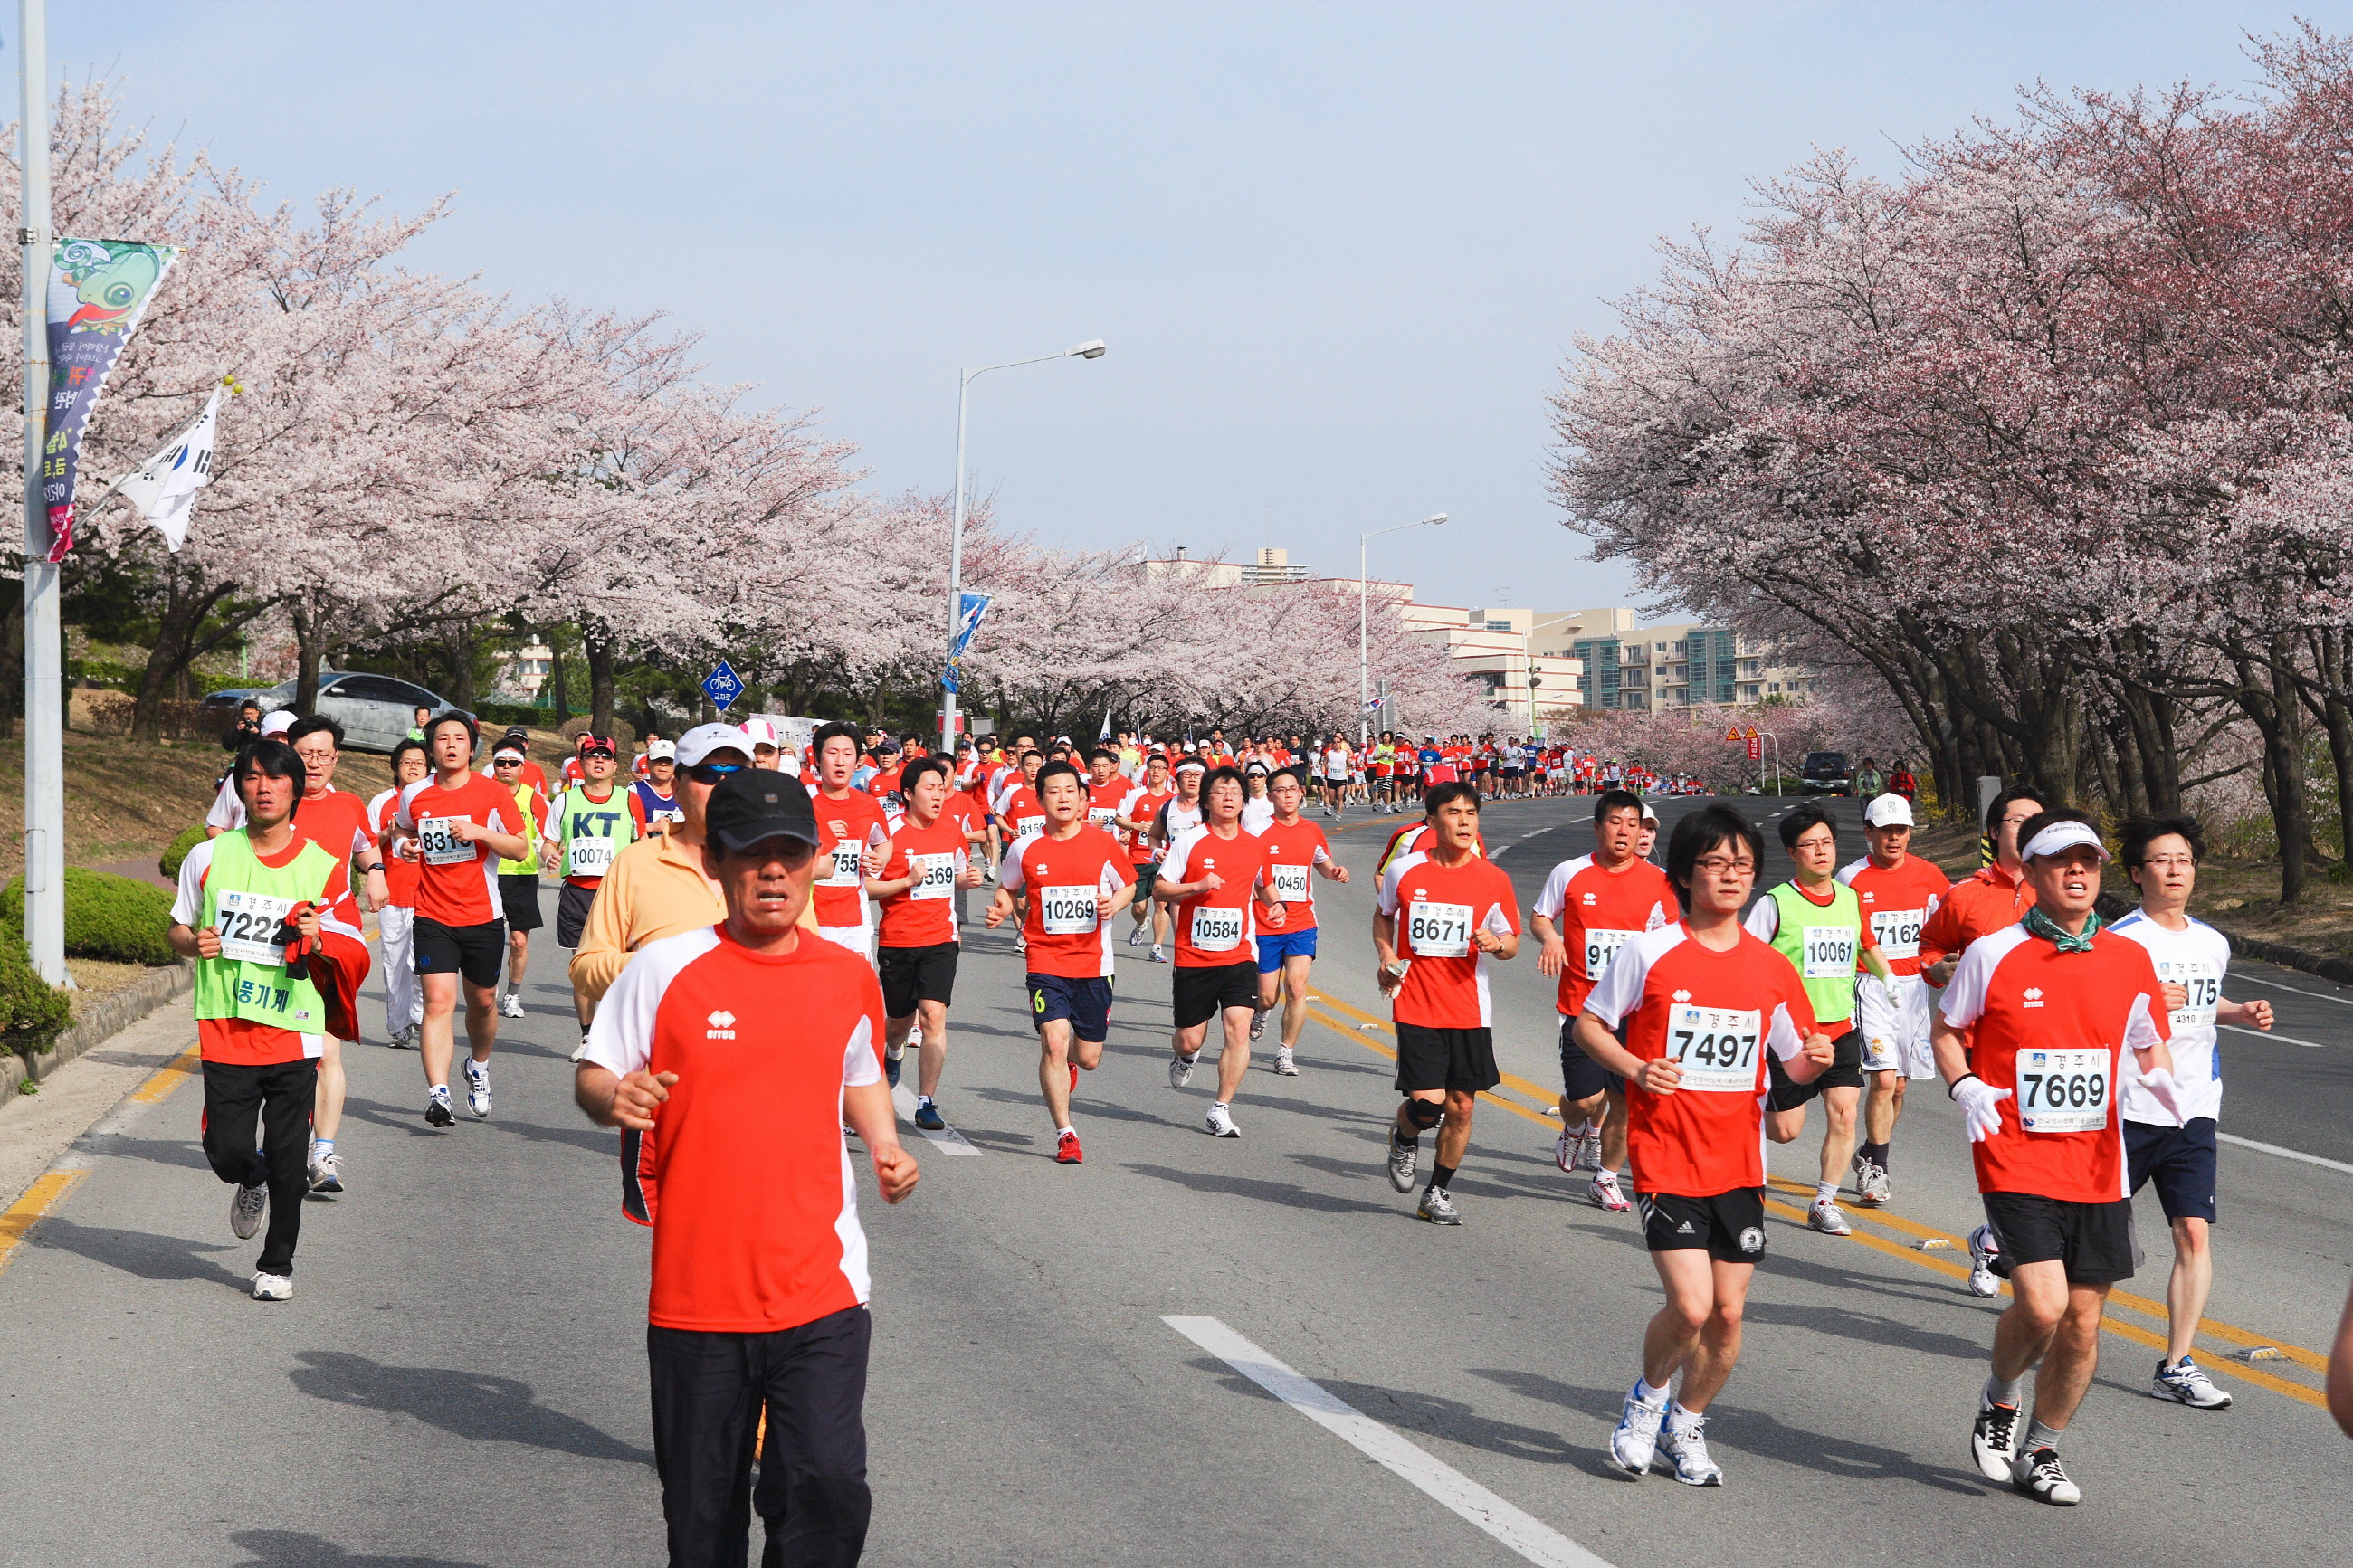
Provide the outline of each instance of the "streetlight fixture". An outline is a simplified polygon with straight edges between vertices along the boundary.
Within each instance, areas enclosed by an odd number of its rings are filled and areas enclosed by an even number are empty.
[[[1360,535],[1360,705],[1359,712],[1360,749],[1369,741],[1369,728],[1366,705],[1369,701],[1367,548],[1370,538],[1422,526],[1443,525],[1449,521],[1446,513],[1440,512],[1418,521],[1365,533]]]
[[[980,374],[995,370],[1071,357],[1095,361],[1108,353],[1105,342],[1097,338],[1050,354],[963,370],[960,374],[955,495],[951,542],[950,579],[947,598],[948,647],[952,655],[961,619],[961,558],[965,513],[966,418],[969,384]],[[944,690],[941,721],[941,747],[952,759],[959,694],[954,690]]]

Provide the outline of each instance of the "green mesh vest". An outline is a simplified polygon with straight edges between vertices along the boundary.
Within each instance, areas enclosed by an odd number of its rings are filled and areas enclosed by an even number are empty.
[[[1788,881],[1776,886],[1768,893],[1778,906],[1778,931],[1770,944],[1791,962],[1804,984],[1818,1021],[1825,1026],[1852,1017],[1854,1010],[1855,976],[1861,952],[1862,927],[1859,899],[1851,887],[1833,879],[1831,903],[1819,906]]]
[[[325,1033],[325,1015],[321,995],[312,982],[290,978],[282,963],[282,949],[273,939],[280,922],[295,904],[320,900],[334,869],[333,858],[313,840],[301,839],[301,848],[283,868],[270,868],[257,857],[245,830],[234,830],[214,839],[198,928],[211,926],[221,933],[222,956],[196,962],[194,1015],[200,1019],[237,1018],[305,1034]]]

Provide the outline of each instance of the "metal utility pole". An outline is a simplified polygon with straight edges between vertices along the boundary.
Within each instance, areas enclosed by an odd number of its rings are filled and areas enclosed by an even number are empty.
[[[19,0],[22,199],[19,237],[23,274],[25,552],[23,585],[25,636],[25,931],[32,968],[51,985],[71,985],[64,957],[61,618],[59,568],[47,561],[51,541],[42,479],[49,374],[46,311],[51,247],[47,122],[45,99],[45,0]]]
[[[1103,340],[1093,340],[1056,353],[965,370],[960,373],[955,493],[954,497],[947,605],[948,645],[951,650],[961,623],[961,563],[965,511],[965,456],[968,391],[973,379],[989,371],[1070,357],[1090,360],[1102,358],[1107,350]],[[960,693],[944,689],[941,714],[940,752],[953,762],[956,744],[955,728]]]

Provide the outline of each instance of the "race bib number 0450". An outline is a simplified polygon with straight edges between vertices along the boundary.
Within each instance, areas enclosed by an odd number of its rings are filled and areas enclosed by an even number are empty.
[[[1309,898],[1309,868],[1306,865],[1275,863],[1269,866],[1271,883],[1280,901],[1287,904],[1306,902]]]
[[[1761,1018],[1757,1010],[1719,1009],[1683,1004],[1670,1012],[1665,1054],[1682,1068],[1679,1089],[1705,1092],[1757,1094]]]
[[[2105,1048],[2020,1051],[2016,1058],[2017,1103],[2021,1125],[2030,1133],[2058,1133],[2104,1131],[2109,1123],[2113,1055]]]

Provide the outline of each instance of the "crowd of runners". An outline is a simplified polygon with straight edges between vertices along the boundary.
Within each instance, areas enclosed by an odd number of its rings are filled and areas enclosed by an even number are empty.
[[[1990,863],[1957,885],[1911,849],[1912,802],[1892,791],[1867,801],[1860,847],[1818,805],[1788,808],[1774,824],[1795,875],[1759,893],[1760,830],[1729,804],[1697,805],[1661,837],[1643,771],[1525,738],[1345,737],[966,741],[952,752],[834,722],[796,747],[765,719],[650,737],[622,779],[622,747],[589,732],[550,781],[519,731],[489,741],[465,714],[424,714],[391,757],[393,785],[364,803],[335,784],[340,734],[332,720],[270,715],[239,752],[206,842],[184,864],[171,940],[196,966],[209,1162],[234,1191],[234,1234],[267,1232],[253,1293],[289,1300],[304,1194],[340,1193],[341,1051],[359,1039],[365,918],[375,919],[391,1045],[417,1050],[427,1126],[490,1117],[499,1019],[519,1016],[545,876],[558,879],[555,924],[580,1028],[577,1097],[593,1120],[622,1129],[628,1213],[653,1227],[654,1418],[674,1542],[744,1527],[747,1368],[715,1369],[706,1337],[781,1321],[817,1363],[864,1366],[865,1258],[843,1137],[860,1140],[892,1203],[915,1184],[891,1101],[913,1056],[911,1121],[946,1131],[942,1089],[968,894],[1019,952],[1056,1162],[1084,1163],[1072,1094],[1103,1064],[1122,945],[1170,966],[1169,1087],[1213,1073],[1205,1132],[1238,1140],[1246,1069],[1271,1026],[1276,1074],[1294,1078],[1320,941],[1316,885],[1350,880],[1322,826],[1356,808],[1407,816],[1381,847],[1370,945],[1396,1031],[1396,1104],[1385,1173],[1425,1221],[1453,1226],[1478,1096],[1498,1086],[1491,973],[1533,937],[1558,1012],[1558,1167],[1594,1206],[1635,1215],[1664,1290],[1609,1450],[1623,1470],[1718,1487],[1705,1414],[1739,1357],[1746,1293],[1764,1247],[1765,1142],[1803,1139],[1815,1100],[1822,1121],[1811,1230],[1850,1235],[1842,1203],[1888,1204],[1907,1085],[1932,1079],[1962,1108],[1987,1219],[1969,1237],[1973,1294],[2009,1290],[1968,1439],[1982,1473],[2051,1504],[2080,1500],[2057,1449],[2090,1381],[2108,1288],[2134,1272],[2130,1194],[2152,1181],[2172,1229],[2171,1333],[2150,1393],[2200,1409],[2230,1405],[2190,1352],[2211,1281],[2221,1024],[2268,1030],[2269,1005],[2224,998],[2228,942],[2187,912],[2203,841],[2189,817],[2127,823],[2119,854],[2139,909],[2109,925],[2094,910],[2110,850],[2090,817],[2021,786],[1996,795],[1985,820]],[[770,1432],[761,1515],[863,1536],[863,1447],[839,1383],[801,1391],[827,1416]],[[1595,847],[1554,868],[1526,914],[1480,830],[1492,801],[1573,795],[1589,799]],[[729,1194],[710,1145],[757,1139],[795,1173],[794,1220]],[[785,1258],[746,1259],[675,1215],[710,1210]]]

